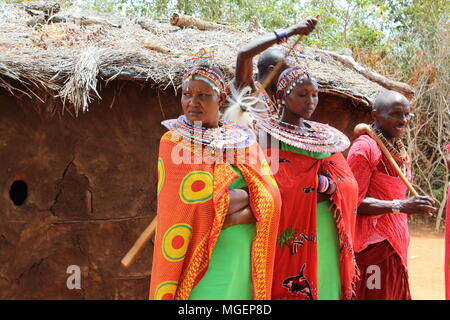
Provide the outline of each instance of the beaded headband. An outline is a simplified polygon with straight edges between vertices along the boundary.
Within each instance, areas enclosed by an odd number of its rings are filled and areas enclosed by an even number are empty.
[[[279,78],[277,85],[277,90],[285,90],[287,95],[291,92],[294,87],[304,81],[304,77],[305,75],[309,75],[309,72],[304,64],[303,66],[296,66],[288,69],[282,72]]]
[[[192,79],[205,81],[207,83],[216,91],[220,94],[220,93],[225,92],[225,84],[224,80],[222,76],[215,72],[209,67],[206,65],[211,65],[213,59],[214,53],[213,51],[208,51],[204,48],[202,48],[196,53],[190,54],[191,58],[186,61],[187,65],[191,66],[191,69],[186,72],[182,79],[183,83],[186,79]]]
[[[207,78],[206,79],[208,84],[211,85],[213,84],[213,89],[217,89],[220,93],[225,93],[225,84],[223,79],[219,74],[215,72],[211,69],[205,66],[198,66],[191,69],[184,75],[182,80],[183,82],[187,79],[191,79],[195,77],[197,75],[201,76],[198,80],[203,80],[201,77]]]

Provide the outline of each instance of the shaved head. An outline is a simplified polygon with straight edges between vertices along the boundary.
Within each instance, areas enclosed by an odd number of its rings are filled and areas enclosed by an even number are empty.
[[[264,77],[265,75],[268,71],[269,66],[275,66],[278,62],[278,61],[284,57],[284,55],[283,51],[277,48],[272,48],[263,52],[260,56],[258,60],[257,65],[259,75]]]
[[[272,48],[263,52],[260,56],[257,63],[258,73],[257,78],[260,83],[264,82],[266,78],[272,72],[279,61],[284,58],[284,51],[280,49],[276,48]],[[269,84],[266,89],[269,95],[275,95],[276,90],[276,86],[279,76],[283,71],[289,67],[286,60],[280,68],[273,76]]]
[[[379,93],[374,102],[374,106],[373,109],[379,112],[381,112],[385,111],[395,105],[400,104],[404,104],[409,105],[409,101],[408,100],[405,96],[398,92],[390,90],[386,90]]]
[[[374,102],[374,106],[372,112],[375,127],[380,130],[385,137],[389,140],[400,138],[405,135],[407,127],[412,116],[410,112],[410,104],[407,98],[400,93],[389,90],[381,92],[376,98]]]

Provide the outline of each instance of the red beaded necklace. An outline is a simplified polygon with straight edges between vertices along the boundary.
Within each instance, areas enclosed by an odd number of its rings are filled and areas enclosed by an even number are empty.
[[[406,148],[401,140],[402,139],[395,139],[395,140],[394,144],[391,144],[385,137],[380,130],[376,128],[372,124],[372,129],[376,135],[379,139],[384,145],[389,152],[396,161],[401,164],[409,164],[410,162],[410,158],[406,150]]]
[[[282,121],[274,117],[270,117],[264,120],[263,120],[258,123],[261,128],[275,138],[287,144],[304,150],[316,152],[341,152],[348,148],[350,144],[348,137],[334,127],[316,122],[304,120],[302,126],[293,125]]]

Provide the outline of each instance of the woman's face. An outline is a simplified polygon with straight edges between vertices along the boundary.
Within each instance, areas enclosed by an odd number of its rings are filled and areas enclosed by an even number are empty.
[[[226,94],[219,94],[207,83],[201,80],[187,79],[182,86],[182,95],[181,102],[183,111],[187,119],[192,123],[200,121],[202,126],[209,128],[218,126],[219,118],[219,110],[220,106],[226,98]]]
[[[318,87],[315,81],[310,79],[311,78],[306,78],[303,82],[295,86],[289,94],[284,96],[286,108],[289,113],[293,114],[305,119],[309,119],[315,110],[319,101],[318,96]]]

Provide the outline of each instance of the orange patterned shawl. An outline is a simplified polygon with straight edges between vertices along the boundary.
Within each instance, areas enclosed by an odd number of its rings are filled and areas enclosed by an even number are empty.
[[[173,130],[163,134],[160,144],[158,164],[158,199],[157,214],[158,222],[153,257],[150,290],[150,299],[188,299],[192,290],[205,274],[217,239],[221,230],[228,209],[229,201],[228,187],[237,176],[230,163],[212,163],[198,157],[198,146],[194,147]],[[239,161],[237,165],[248,185],[249,191],[250,205],[257,220],[256,234],[252,246],[252,279],[254,300],[270,299],[276,239],[281,201],[276,182],[270,174],[269,167],[258,144],[256,142],[245,149],[245,162]],[[191,158],[192,164],[175,163],[172,156],[180,151]],[[206,153],[207,148],[199,148]]]

